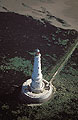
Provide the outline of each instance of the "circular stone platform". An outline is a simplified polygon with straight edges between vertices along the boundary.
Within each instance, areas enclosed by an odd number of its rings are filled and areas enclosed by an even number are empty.
[[[21,93],[21,98],[23,101],[27,103],[27,102],[32,103],[42,103],[50,99],[52,95],[53,89],[52,84],[51,84],[45,80],[43,78],[42,80],[44,84],[44,88],[43,91],[42,91],[39,93],[32,92],[31,85],[32,79],[28,79],[27,81],[23,83]]]

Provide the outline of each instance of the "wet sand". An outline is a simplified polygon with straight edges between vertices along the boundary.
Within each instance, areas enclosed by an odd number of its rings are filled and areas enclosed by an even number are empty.
[[[58,27],[60,27],[66,29],[74,29],[78,30],[78,22],[77,24],[78,18],[78,13],[77,15],[78,7],[78,1],[76,0],[37,0],[39,1],[35,0],[31,1],[33,0],[8,0],[4,1],[6,0],[1,0],[0,3],[0,11],[9,12],[7,11],[14,12],[25,15],[30,15],[37,19],[41,19],[40,20],[43,18],[47,20],[52,24]],[[63,20],[64,20],[67,25],[64,25],[62,24],[58,21],[57,20],[56,18],[58,18],[62,19]],[[53,16],[57,17],[55,18],[53,18],[47,17],[49,16]]]

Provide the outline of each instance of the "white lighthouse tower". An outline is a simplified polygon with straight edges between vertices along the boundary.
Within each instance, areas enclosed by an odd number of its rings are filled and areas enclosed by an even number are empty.
[[[41,57],[40,50],[38,49],[35,50],[34,63],[32,77],[30,79],[26,80],[27,81],[23,83],[21,93],[21,98],[26,104],[26,102],[31,103],[42,103],[50,99],[52,95],[53,91],[53,87],[52,84],[44,79],[43,78],[42,74],[41,70],[42,72],[41,67]]]
[[[43,91],[44,85],[43,81],[42,80],[41,66],[41,57],[40,50],[38,49],[36,49],[34,59],[34,65],[33,69],[32,78],[31,88],[33,92],[39,93]]]

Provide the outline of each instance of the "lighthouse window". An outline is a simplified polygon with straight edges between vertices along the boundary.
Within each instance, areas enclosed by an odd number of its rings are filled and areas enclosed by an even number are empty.
[[[39,70],[39,67],[38,68]]]

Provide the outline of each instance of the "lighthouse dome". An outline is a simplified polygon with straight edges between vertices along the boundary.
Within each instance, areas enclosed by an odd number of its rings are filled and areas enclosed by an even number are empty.
[[[38,49],[36,49],[35,52],[40,52],[40,50]]]

